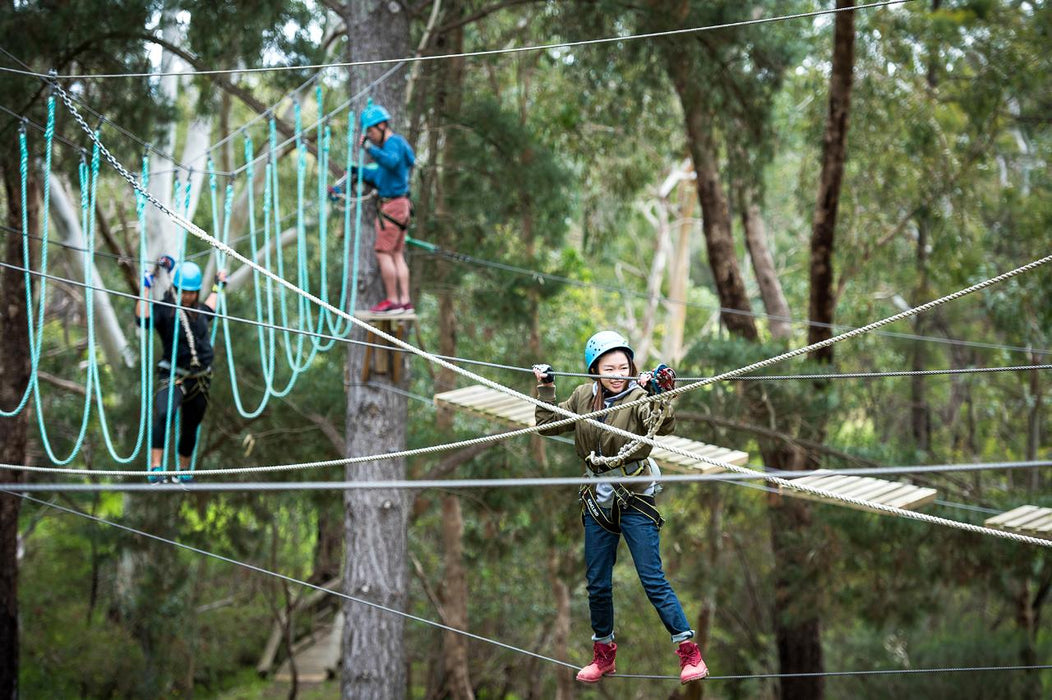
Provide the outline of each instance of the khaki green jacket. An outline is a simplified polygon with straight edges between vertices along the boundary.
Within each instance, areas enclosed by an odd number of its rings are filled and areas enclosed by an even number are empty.
[[[582,462],[592,451],[605,456],[615,455],[631,439],[601,429],[583,420],[573,424],[540,431],[544,435],[552,435],[574,431],[575,449]],[[604,416],[606,424],[640,435],[646,435],[649,418],[661,408],[655,401],[620,411],[615,411]],[[585,383],[577,387],[566,400],[558,404],[563,408],[578,414],[592,413],[593,383]],[[535,410],[535,421],[538,426],[559,421],[566,417],[546,407],[537,406]],[[673,432],[676,422],[673,407],[670,407],[656,434],[664,436]],[[555,403],[556,386],[543,384],[537,387],[538,398],[549,403]],[[640,387],[636,387],[612,405],[616,406],[634,401],[647,396],[647,392]],[[652,450],[651,445],[641,444],[626,457],[625,463],[646,458]],[[643,482],[633,483],[633,490],[644,491],[647,485]],[[641,474],[651,474],[649,463]]]

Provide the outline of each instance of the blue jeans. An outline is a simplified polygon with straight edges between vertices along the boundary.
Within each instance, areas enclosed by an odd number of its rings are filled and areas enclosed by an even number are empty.
[[[588,512],[584,513],[586,575],[592,629],[594,641],[609,641],[613,639],[614,611],[612,589],[612,573],[622,535],[629,547],[641,584],[673,641],[678,642],[693,637],[694,632],[690,627],[680,603],[663,571],[660,555],[660,533],[654,522],[634,509],[626,509],[621,513],[621,535],[606,531]]]

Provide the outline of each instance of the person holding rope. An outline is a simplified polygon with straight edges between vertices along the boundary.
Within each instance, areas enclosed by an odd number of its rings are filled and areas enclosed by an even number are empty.
[[[584,530],[584,549],[593,645],[593,661],[578,672],[577,681],[596,683],[605,675],[615,673],[614,609],[612,591],[612,573],[621,537],[625,538],[644,589],[676,647],[680,662],[682,684],[703,678],[709,673],[682,607],[663,570],[660,554],[660,529],[664,521],[655,506],[656,482],[636,481],[625,483],[585,484],[579,492]],[[580,385],[558,406],[579,415],[635,401],[675,388],[675,371],[663,364],[652,371],[637,375],[633,350],[622,334],[606,330],[595,333],[584,346],[585,367],[596,379]],[[574,431],[576,452],[585,464],[586,476],[637,476],[658,475],[657,467],[649,457],[651,446],[582,422],[540,431],[544,436]],[[676,425],[670,400],[658,401],[607,414],[598,420],[606,424],[647,437],[670,434]],[[538,398],[554,404],[556,392],[553,369],[548,365],[534,365]],[[534,416],[539,427],[566,418],[548,407],[537,406]]]
[[[199,311],[214,312],[217,305],[218,293],[226,284],[227,272],[219,269],[210,294],[203,303],[198,303],[203,276],[200,267],[194,262],[183,262],[176,270],[174,259],[166,254],[159,259],[154,272],[143,276],[144,297],[136,301],[135,314],[139,326],[146,328],[152,323],[162,342],[163,360],[158,364],[159,388],[155,396],[152,416],[150,472],[163,471],[162,463],[169,406],[173,415],[181,409],[181,428],[177,450],[180,470],[188,472],[196,444],[198,428],[207,409],[214,352],[210,337],[210,326],[213,316]],[[164,294],[163,301],[171,305],[159,305],[154,310],[147,296],[156,282],[156,273],[162,268],[170,272],[175,268],[172,285]],[[166,478],[150,475],[149,483],[163,483]],[[179,291],[179,307],[175,306],[173,288]],[[193,478],[188,474],[178,477],[188,482]],[[174,344],[176,357],[171,357]]]
[[[409,190],[411,172],[415,162],[415,153],[405,138],[390,128],[391,115],[383,106],[374,104],[370,100],[361,115],[361,143],[375,163],[375,167],[364,167],[351,173],[353,179],[359,176],[364,183],[377,189],[377,213],[375,221],[376,241],[374,248],[387,298],[370,308],[370,312],[388,314],[413,313],[414,309],[410,299],[409,269],[404,256],[406,236],[412,213]]]

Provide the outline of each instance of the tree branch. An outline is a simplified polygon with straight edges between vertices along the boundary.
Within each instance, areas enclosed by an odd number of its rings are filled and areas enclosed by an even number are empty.
[[[484,18],[490,15],[513,6],[530,4],[543,2],[543,0],[504,0],[504,1],[480,10],[473,14],[437,28],[436,33],[443,33],[469,24]]]
[[[269,112],[269,107],[260,101],[249,91],[234,83],[225,74],[209,74],[209,78],[222,89],[236,97],[253,110],[259,114],[265,114]],[[175,55],[181,58],[197,70],[203,70],[207,68],[192,54],[182,48],[163,39],[148,34],[143,36],[146,40],[156,44]],[[287,138],[292,138],[295,134],[295,128],[272,113],[277,131]],[[308,133],[302,133],[301,137],[309,152],[316,157],[318,156],[317,146]],[[343,176],[343,172],[334,161],[330,161],[329,166],[330,172],[337,177]]]

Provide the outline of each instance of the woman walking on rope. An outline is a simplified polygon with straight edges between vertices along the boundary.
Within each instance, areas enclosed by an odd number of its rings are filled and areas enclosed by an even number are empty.
[[[404,137],[394,132],[389,125],[391,116],[385,108],[370,102],[361,114],[361,128],[364,133],[361,142],[378,167],[364,168],[358,171],[366,184],[376,188],[378,199],[377,215],[375,220],[376,242],[374,247],[386,295],[385,299],[371,308],[371,312],[388,314],[413,313],[414,309],[410,299],[409,269],[404,256],[405,241],[411,215],[409,192],[410,175],[415,162],[415,153]]]
[[[680,603],[665,575],[660,556],[660,526],[664,523],[654,503],[655,482],[631,482],[623,484],[603,483],[583,486],[580,492],[585,539],[584,549],[594,657],[591,663],[578,671],[577,680],[595,684],[605,675],[615,673],[614,611],[612,591],[612,573],[621,536],[628,544],[641,584],[670,636],[680,660],[682,684],[703,678],[709,673]],[[587,340],[584,350],[586,370],[600,378],[580,385],[559,406],[574,413],[583,414],[627,403],[674,388],[675,373],[665,365],[637,376],[633,351],[627,340],[615,331],[600,331]],[[656,474],[656,466],[648,459],[652,446],[606,431],[583,421],[541,432],[546,436],[574,430],[576,453],[585,463],[587,476],[643,476]],[[600,421],[638,435],[671,434],[676,422],[671,406],[653,402],[606,414]],[[552,369],[547,365],[534,366],[539,399],[554,404],[556,391]],[[566,417],[546,407],[536,407],[536,424],[541,425],[556,422]]]
[[[164,359],[158,364],[159,388],[154,399],[151,435],[151,472],[163,471],[162,463],[169,406],[174,420],[174,414],[181,409],[181,427],[178,445],[179,469],[188,473],[197,438],[197,431],[207,408],[214,351],[211,343],[209,330],[213,316],[198,311],[215,312],[218,291],[226,284],[226,270],[219,270],[211,292],[202,305],[198,302],[203,276],[198,265],[188,261],[181,264],[174,272],[172,287],[165,291],[163,301],[170,305],[159,305],[153,310],[149,299],[136,301],[135,314],[140,327],[148,327],[151,321],[161,340]],[[175,266],[174,259],[166,255],[158,259],[158,266],[171,272]],[[144,276],[144,298],[155,283],[153,273]],[[148,476],[150,483],[165,482],[165,477]],[[180,291],[179,308],[175,306],[173,288]],[[191,481],[189,473],[178,478],[184,481]],[[174,342],[175,358],[171,357]]]

